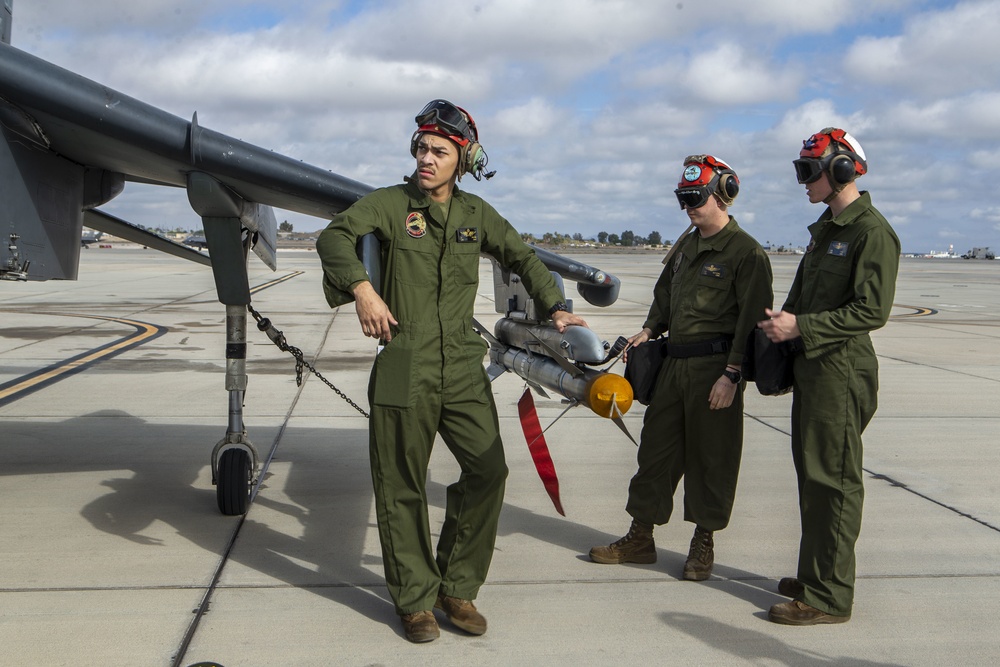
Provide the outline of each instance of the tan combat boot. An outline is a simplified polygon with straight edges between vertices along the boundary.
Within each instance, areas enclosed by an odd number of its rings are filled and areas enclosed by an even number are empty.
[[[654,527],[633,520],[628,533],[622,538],[608,546],[598,546],[591,549],[589,554],[592,561],[603,564],[616,564],[631,563],[648,564],[655,563],[657,556],[652,533]]]
[[[710,578],[714,562],[714,547],[713,532],[696,526],[690,545],[688,557],[683,570],[683,579],[693,581],[702,581]]]
[[[422,643],[432,641],[438,638],[440,634],[439,627],[431,610],[424,610],[400,616],[403,625],[406,638],[410,641],[416,643]]]
[[[483,635],[487,629],[487,621],[478,611],[472,601],[448,596],[440,592],[434,607],[443,611],[454,625],[467,632],[474,635]]]

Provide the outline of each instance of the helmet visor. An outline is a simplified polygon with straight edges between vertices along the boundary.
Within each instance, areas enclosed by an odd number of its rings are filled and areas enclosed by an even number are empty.
[[[675,194],[682,210],[688,208],[695,209],[704,205],[712,195],[714,191],[713,186],[701,186],[699,187],[688,187],[675,189]]]
[[[475,127],[457,107],[445,100],[437,99],[428,103],[415,118],[417,126],[436,125],[445,131],[453,135],[469,141],[476,141]]]
[[[800,158],[792,161],[795,168],[797,180],[799,184],[806,184],[814,182],[823,174],[824,164],[823,160],[812,158]]]

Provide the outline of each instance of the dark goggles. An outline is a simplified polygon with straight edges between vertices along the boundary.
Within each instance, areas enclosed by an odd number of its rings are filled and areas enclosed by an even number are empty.
[[[714,193],[715,187],[714,183],[706,186],[690,187],[675,189],[674,193],[676,196],[682,210],[689,208],[694,209],[698,208],[704,205]]]
[[[415,118],[417,126],[436,125],[454,136],[461,137],[469,141],[477,141],[477,133],[474,122],[467,118],[456,106],[445,100],[437,99],[428,103]]]
[[[811,183],[820,178],[826,167],[827,163],[827,159],[807,158],[800,158],[793,161],[796,173],[798,183],[803,184]]]

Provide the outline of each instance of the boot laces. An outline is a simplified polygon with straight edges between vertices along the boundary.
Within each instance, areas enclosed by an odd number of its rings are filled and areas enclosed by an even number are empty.
[[[697,528],[693,536],[690,547],[690,556],[702,561],[713,548],[713,537],[712,532]]]
[[[619,547],[638,540],[645,539],[649,539],[652,535],[645,535],[646,531],[642,529],[633,522],[627,534],[612,544],[612,546]]]

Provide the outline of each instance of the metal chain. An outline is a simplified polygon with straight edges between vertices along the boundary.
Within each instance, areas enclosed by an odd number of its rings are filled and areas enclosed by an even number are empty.
[[[369,414],[322,375],[314,366],[304,359],[304,353],[298,348],[288,344],[283,333],[275,328],[269,319],[264,317],[248,303],[247,309],[256,321],[258,330],[264,332],[268,337],[279,349],[292,355],[296,361],[296,386],[302,386],[303,367],[307,369],[351,406],[361,413],[365,418],[369,418]]]

